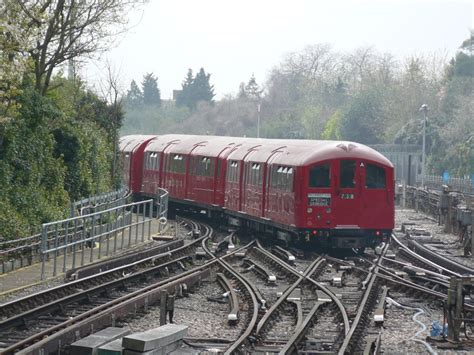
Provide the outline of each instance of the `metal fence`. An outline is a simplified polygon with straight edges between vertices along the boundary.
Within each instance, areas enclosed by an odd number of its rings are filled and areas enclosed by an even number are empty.
[[[424,184],[429,188],[438,190],[442,190],[442,186],[445,185],[449,186],[450,190],[470,194],[474,194],[474,180],[471,178],[466,178],[448,177],[447,179],[442,176],[430,175],[425,175]],[[417,184],[421,184],[421,175],[417,175],[416,180]]]
[[[62,272],[66,272],[69,266],[73,269],[80,263],[81,266],[85,264],[86,254],[88,254],[88,262],[92,262],[96,259],[115,253],[119,250],[132,245],[132,239],[136,244],[140,239],[142,243],[151,236],[151,227],[153,208],[153,200],[147,200],[114,207],[101,211],[48,223],[42,224],[41,243],[41,280],[46,278],[46,261],[52,260],[52,275],[56,277],[58,270],[58,264],[62,264]]]
[[[377,145],[369,145],[373,148],[388,158],[392,162],[395,172],[395,179],[400,182],[404,182],[410,185],[414,185],[415,183],[416,176],[421,168],[421,146],[406,144],[381,144]]]

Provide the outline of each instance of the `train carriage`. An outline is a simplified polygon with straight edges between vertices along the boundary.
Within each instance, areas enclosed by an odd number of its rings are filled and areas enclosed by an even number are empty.
[[[132,193],[138,194],[141,190],[142,181],[143,175],[143,158],[144,150],[148,143],[157,136],[151,135],[130,135],[120,138],[119,143],[120,157],[123,171],[122,178],[124,185],[128,187]]]
[[[148,141],[144,153],[143,183],[141,193],[147,196],[155,196],[158,187],[163,187],[170,192],[171,201],[210,212],[216,210],[227,217],[231,224],[252,228],[275,236],[288,242],[295,240],[318,243],[337,248],[357,248],[375,245],[389,236],[394,225],[394,201],[393,166],[385,157],[367,146],[352,142],[266,139],[178,135],[163,135]],[[136,192],[136,179],[132,179],[133,191]],[[134,167],[130,174],[139,174]]]

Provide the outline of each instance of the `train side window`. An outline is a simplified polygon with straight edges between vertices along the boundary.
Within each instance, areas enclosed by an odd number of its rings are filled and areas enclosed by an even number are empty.
[[[290,167],[288,170],[287,174],[287,178],[286,191],[291,192],[295,191],[294,190],[294,179],[293,168]]]
[[[169,163],[167,171],[171,172],[184,173],[185,171],[186,166],[186,162],[185,157],[179,154],[172,154],[168,156],[168,161]]]
[[[198,162],[199,170],[198,175],[202,176],[206,176],[209,177],[214,175],[214,160],[208,157],[200,157]]]
[[[271,175],[270,182],[271,187],[279,190],[289,192],[293,192],[294,184],[294,170],[292,167],[278,166],[272,166],[270,174]]]
[[[323,164],[315,166],[310,169],[309,178],[309,187],[314,188],[330,188],[330,163],[325,163],[327,164]]]
[[[341,160],[340,165],[340,187],[343,188],[351,188],[355,187],[355,171],[356,165],[354,160]]]
[[[386,176],[385,171],[386,170],[381,167],[371,164],[367,164],[366,171],[366,187],[370,189],[371,188],[385,188],[386,186]]]
[[[238,161],[230,161],[228,165],[227,172],[227,182],[238,182],[239,180],[239,165]]]

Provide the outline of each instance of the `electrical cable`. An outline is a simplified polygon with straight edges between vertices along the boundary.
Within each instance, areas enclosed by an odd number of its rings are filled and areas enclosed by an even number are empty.
[[[395,301],[389,297],[387,297],[386,300],[387,302],[396,306],[400,308],[411,310],[414,310],[419,311],[412,317],[413,321],[414,321],[420,325],[422,329],[420,330],[414,335],[409,339],[414,341],[420,343],[426,347],[429,353],[433,355],[437,355],[437,353],[427,342],[417,338],[419,334],[426,330],[426,326],[420,321],[416,319],[418,315],[424,314],[426,312],[421,308],[411,307],[403,305]]]

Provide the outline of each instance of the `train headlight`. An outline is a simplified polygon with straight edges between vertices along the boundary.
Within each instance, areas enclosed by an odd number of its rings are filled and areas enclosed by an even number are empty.
[[[310,206],[308,209],[307,207],[307,213],[309,214],[313,212],[313,210]]]

